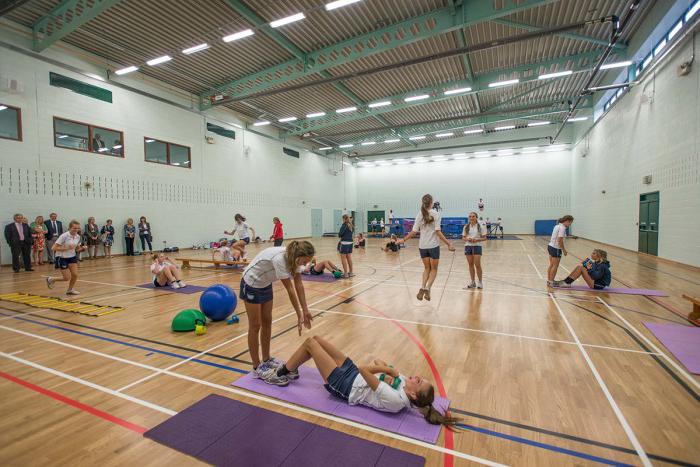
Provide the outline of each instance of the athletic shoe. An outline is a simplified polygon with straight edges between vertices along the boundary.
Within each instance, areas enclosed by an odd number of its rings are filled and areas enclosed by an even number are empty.
[[[570,288],[571,286],[571,284],[567,284],[566,282],[562,281],[553,281],[553,287],[564,288]]]
[[[431,300],[430,291],[429,289],[425,289],[424,292],[423,296],[425,300],[429,301]]]
[[[185,282],[180,280],[181,281],[177,281],[181,289],[182,288],[187,286],[187,284]]]
[[[426,291],[426,290],[421,288],[416,296],[419,301],[423,300],[424,295]]]
[[[281,386],[287,386],[290,382],[286,376],[277,376],[277,370],[272,367],[267,365],[261,364],[255,371],[258,378],[263,380],[267,384]]]
[[[281,367],[286,362],[277,359],[271,356],[269,359],[263,362],[265,364],[272,367],[277,368]]]
[[[268,364],[262,361],[258,367],[253,369],[253,378],[260,379],[260,374],[269,368]]]
[[[348,273],[348,277],[353,277],[356,275],[353,273]]]
[[[288,380],[291,381],[297,380],[300,377],[298,369],[294,371],[288,371],[290,372],[286,375],[285,375]]]
[[[475,282],[471,282],[471,283],[464,287],[463,286],[463,290],[472,289],[476,288],[476,284]]]
[[[80,293],[78,291],[74,290],[68,290],[66,293],[66,295],[79,295]]]
[[[483,289],[483,285],[482,282],[478,282],[476,286],[478,290],[479,289]]]
[[[54,278],[49,276],[50,277],[46,277],[47,288],[52,289],[54,288],[55,280]]]
[[[176,282],[174,282],[170,284],[170,287],[173,289],[178,289],[182,287]]]

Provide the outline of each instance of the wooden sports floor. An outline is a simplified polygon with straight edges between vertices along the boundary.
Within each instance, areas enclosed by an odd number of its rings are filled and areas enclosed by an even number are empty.
[[[615,285],[665,290],[670,296],[662,298],[565,291],[548,292],[544,283],[548,259],[545,239],[522,235],[520,240],[492,240],[484,247],[484,291],[464,291],[468,269],[458,241],[456,255],[443,248],[439,274],[429,303],[415,298],[422,269],[415,241],[398,254],[380,252],[378,239],[370,239],[366,250],[353,253],[357,277],[332,283],[305,282],[307,300],[315,317],[313,331],[297,336],[293,310],[280,284],[275,285],[272,355],[285,360],[307,335],[322,334],[359,362],[380,356],[407,374],[420,374],[432,380],[451,400],[455,415],[464,418],[461,433],[443,432],[435,446],[367,429],[333,417],[280,406],[276,400],[255,398],[228,385],[250,369],[246,340],[247,321],[244,312],[238,325],[211,324],[205,336],[171,333],[170,321],[177,311],[198,306],[198,296],[134,288],[150,280],[147,257],[102,259],[81,262],[78,286],[83,301],[127,307],[122,311],[97,318],[0,301],[0,465],[194,465],[200,462],[142,437],[142,433],[213,392],[424,456],[427,466],[497,464],[543,466],[611,464],[700,465],[700,378],[688,373],[645,327],[642,322],[689,324],[668,309],[690,310],[681,293],[700,296],[700,269],[686,267],[581,239],[567,242],[572,254],[563,259],[559,277],[597,246],[608,250]],[[29,274],[0,273],[0,293],[21,292],[61,296],[61,287],[48,291],[41,276],[52,270],[48,264]],[[237,291],[241,272],[206,268],[185,270],[185,280],[192,285],[228,284]],[[314,239],[319,258],[339,262],[333,238]],[[209,257],[209,251],[183,251],[180,255]],[[250,247],[250,257],[267,244]]]

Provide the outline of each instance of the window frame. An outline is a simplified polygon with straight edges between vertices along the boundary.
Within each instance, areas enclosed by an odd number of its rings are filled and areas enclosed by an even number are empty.
[[[23,142],[23,133],[22,122],[21,109],[22,108],[0,102],[0,105],[6,106],[9,109],[14,109],[17,113],[17,120],[18,138],[14,138],[2,136],[0,138],[1,139],[12,141]]]
[[[122,131],[97,125],[93,125],[88,123],[56,116],[54,114],[53,119],[53,141],[54,147],[62,149],[70,150],[117,158],[125,159],[125,143],[124,132]],[[56,144],[57,137],[56,136],[56,120],[87,126],[88,130],[88,149],[81,149],[62,146]],[[109,131],[120,134],[121,148],[121,154],[116,155],[109,151],[102,152],[94,151],[92,140],[94,135],[93,128]]]
[[[152,137],[144,136],[144,161],[150,163],[166,166],[181,168],[191,169],[192,164],[191,147],[183,145],[184,144],[173,143],[156,138]],[[166,162],[162,162],[154,160],[148,160],[147,157],[147,140],[153,140],[153,142],[157,142],[162,143],[166,145]],[[171,153],[170,146],[173,145],[187,149],[188,160],[188,164],[184,164],[176,165],[171,163],[171,159],[170,155]]]

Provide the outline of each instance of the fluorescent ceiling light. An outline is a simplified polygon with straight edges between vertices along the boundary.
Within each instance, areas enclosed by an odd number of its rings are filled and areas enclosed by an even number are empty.
[[[533,127],[547,125],[551,123],[550,121],[542,121],[538,122],[534,122],[528,123],[527,127]]]
[[[253,126],[265,126],[270,124],[271,122],[266,120],[264,121],[259,121],[254,123]]]
[[[462,133],[466,135],[469,134],[475,134],[484,132],[484,129],[473,129],[471,130],[466,130]]]
[[[329,11],[349,5],[360,1],[362,0],[337,0],[326,4],[325,7],[326,10]]]
[[[166,55],[147,61],[147,65],[152,66],[154,66],[171,60],[173,58],[168,55]]]
[[[694,5],[689,9],[684,18],[686,22],[699,11],[700,11],[700,0],[696,1]]]
[[[569,122],[573,122],[584,121],[588,119],[588,117],[573,117],[566,120]]]
[[[417,95],[404,98],[405,103],[406,102],[409,102],[427,99],[427,98],[431,97],[427,94],[422,94],[424,95]]]
[[[195,46],[182,50],[182,53],[188,55],[199,51],[204,50],[209,48],[209,45],[206,43],[205,43]]]
[[[113,149],[118,149],[122,148],[122,145],[116,145],[111,148]]]
[[[222,38],[223,41],[228,43],[229,42],[235,41],[249,36],[254,35],[254,31],[251,29],[247,29],[242,31],[226,36]]]
[[[109,150],[109,148],[103,147],[104,148],[100,148],[99,147],[98,152],[104,152]]]
[[[452,132],[449,132],[445,133],[441,133],[434,135],[439,138],[445,137],[449,137],[454,135],[454,133]]]
[[[568,71],[564,71],[551,73],[539,75],[538,78],[539,80],[548,79],[566,76],[570,75],[574,72],[570,70],[566,70]]]
[[[417,135],[419,136],[415,136],[409,137],[409,140],[415,141],[416,140],[422,140],[426,138],[426,136],[424,135]]]
[[[278,120],[278,122],[282,123],[289,122],[297,120],[297,117],[286,117]]]
[[[379,102],[371,103],[367,106],[370,108],[384,107],[385,106],[391,105],[391,101],[383,101]]]
[[[151,143],[156,141],[153,139],[146,139],[145,142],[147,143]]]
[[[493,129],[496,131],[511,130],[516,128],[516,126],[514,125],[508,125],[504,126],[496,127]]]
[[[330,150],[334,148],[331,147],[323,147],[319,148],[319,150]]]
[[[123,75],[138,70],[138,67],[134,66],[128,66],[130,67],[123,68],[115,71],[115,74],[118,75]]]
[[[348,107],[344,108],[338,109],[334,112],[339,113],[343,113],[355,111],[357,110],[357,107]]]
[[[472,90],[472,88],[468,87],[464,87],[466,88],[460,88],[443,91],[445,96],[468,92]]]
[[[488,87],[497,87],[510,85],[519,83],[519,79],[511,79],[513,80],[509,80],[503,81],[490,83],[489,82]]]
[[[70,135],[64,134],[60,135],[57,137],[60,139],[62,139],[66,138]]]
[[[389,140],[385,140],[384,143],[388,144],[400,142],[400,139],[387,139]]]
[[[616,62],[602,65],[600,68],[602,70],[608,69],[619,68],[628,66],[632,64],[632,61],[624,61],[620,62]]]
[[[327,114],[324,112],[318,112],[314,113],[308,114],[307,113],[306,118],[315,118],[324,116]]]
[[[342,144],[344,145],[340,145],[339,148],[349,148],[355,146],[352,144]]]
[[[299,13],[277,20],[273,21],[269,23],[270,27],[276,28],[298,21],[304,19],[305,17],[304,13]]]
[[[361,145],[363,146],[367,146],[376,144],[376,142],[374,141],[371,141],[367,142],[362,142]]]

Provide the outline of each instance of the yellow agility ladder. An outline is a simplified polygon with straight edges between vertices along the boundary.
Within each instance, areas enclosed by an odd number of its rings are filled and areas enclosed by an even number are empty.
[[[68,312],[97,317],[121,311],[126,308],[120,307],[100,305],[77,301],[69,301],[54,297],[50,297],[24,293],[10,293],[0,295],[1,300],[22,304],[37,308],[44,308]]]

